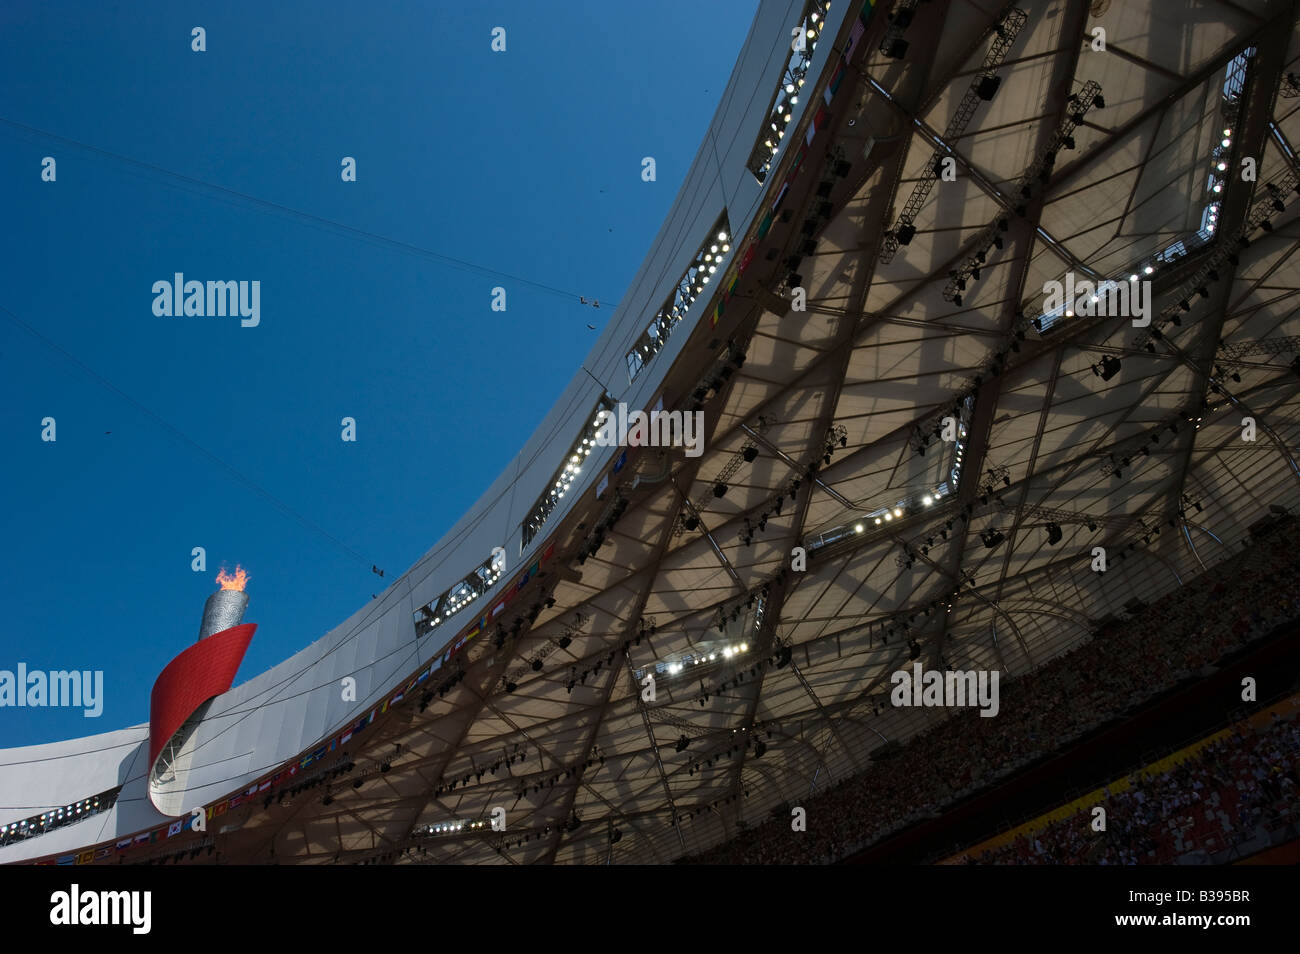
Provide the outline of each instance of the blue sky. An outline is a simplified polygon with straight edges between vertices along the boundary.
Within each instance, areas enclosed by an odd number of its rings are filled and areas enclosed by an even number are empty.
[[[0,428],[3,435],[4,571],[0,576],[0,668],[104,670],[105,711],[93,720],[77,709],[0,709],[0,748],[113,730],[147,720],[149,691],[160,669],[195,639],[203,603],[222,563],[251,571],[249,620],[260,625],[237,680],[243,681],[319,638],[387,584],[368,572],[372,561],[396,577],[428,550],[493,481],[551,407],[613,312],[580,306],[575,295],[617,301],[642,260],[702,139],[756,9],[756,0],[659,0],[655,3],[311,3],[4,3],[0,17]],[[237,318],[156,318],[151,285],[179,271],[189,279],[261,281],[261,325],[242,329]],[[572,297],[466,270],[263,207],[215,186],[570,292]],[[203,447],[343,545],[312,531],[192,447]],[[508,311],[490,311],[491,287],[507,287]],[[341,417],[357,418],[358,442],[340,441]],[[357,182],[340,181],[341,157],[357,158]],[[656,157],[658,182],[642,182],[640,158]],[[208,572],[191,571],[192,547],[206,547]],[[42,157],[57,159],[57,182],[40,181]],[[191,27],[205,27],[207,52],[191,52]],[[507,29],[506,53],[489,49],[494,26]],[[56,418],[57,442],[42,442],[40,421]]]

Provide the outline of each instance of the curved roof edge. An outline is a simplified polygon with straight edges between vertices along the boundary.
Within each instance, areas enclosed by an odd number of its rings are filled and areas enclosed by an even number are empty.
[[[583,428],[603,391],[632,408],[648,408],[692,332],[708,313],[712,294],[704,293],[641,373],[629,381],[627,358],[724,210],[734,236],[746,234],[773,179],[761,186],[746,166],[790,49],[790,28],[803,11],[803,0],[762,0],[710,125],[673,204],[615,314],[545,418],[514,459],[443,538],[379,596],[299,652],[216,698],[195,732],[186,806],[203,807],[260,779],[321,742],[336,741],[358,721],[372,718],[409,673],[432,670],[477,619],[482,619],[542,555],[568,509],[591,488],[622,448],[599,448],[564,503],[526,546],[521,526]],[[0,848],[0,864],[54,856],[170,822],[148,799],[148,725],[48,744],[0,750],[0,805],[23,807],[0,809],[0,826],[120,785],[123,789],[113,807],[81,822]],[[506,551],[506,571],[479,600],[459,609],[439,636],[416,637],[413,614],[473,571],[499,546]],[[860,3],[838,2],[826,17],[827,37],[838,37],[845,15]],[[816,48],[808,76],[819,77],[835,50],[825,41]],[[348,676],[355,680],[354,699],[341,686]]]

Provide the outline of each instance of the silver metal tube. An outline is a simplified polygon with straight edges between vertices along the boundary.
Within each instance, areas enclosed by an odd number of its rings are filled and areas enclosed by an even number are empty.
[[[242,621],[249,599],[247,592],[230,589],[222,589],[212,594],[206,601],[200,627],[199,640],[237,625]]]

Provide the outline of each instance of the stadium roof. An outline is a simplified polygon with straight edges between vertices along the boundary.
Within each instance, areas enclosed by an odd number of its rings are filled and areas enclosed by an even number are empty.
[[[583,495],[554,527],[560,570],[546,578],[551,600],[529,628],[473,662],[451,690],[380,724],[355,755],[363,784],[307,793],[250,817],[225,851],[234,860],[304,862],[391,860],[410,863],[665,862],[702,850],[868,765],[872,749],[908,737],[937,717],[927,710],[884,708],[891,673],[911,662],[1023,674],[1086,638],[1099,621],[1190,579],[1226,554],[1273,505],[1297,505],[1298,351],[1297,109],[1295,12],[1291,3],[1026,0],[1007,7],[936,1],[892,4],[913,13],[906,29],[877,10],[831,97],[838,57],[806,84],[832,109],[804,112],[791,143],[814,131],[803,168],[791,179],[792,150],[779,152],[765,184],[780,211],[732,240],[758,251],[716,326],[700,319],[664,380],[672,408],[702,407],[707,432],[702,456],[642,450],[616,496]],[[1044,305],[1047,290],[1070,273],[1075,281],[1151,282],[1150,322]],[[834,40],[841,53],[853,42],[850,15]],[[1096,546],[1106,548],[1107,572],[1093,570]],[[504,808],[506,831],[492,831],[493,809]],[[806,291],[806,312],[791,308],[797,287]],[[1243,439],[1243,416],[1255,420],[1255,440]]]

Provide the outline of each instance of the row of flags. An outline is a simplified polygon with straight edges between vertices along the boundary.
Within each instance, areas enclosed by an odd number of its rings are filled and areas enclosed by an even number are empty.
[[[777,192],[770,209],[766,210],[759,222],[755,240],[748,245],[724,283],[722,294],[711,317],[711,327],[715,327],[724,313],[726,305],[731,298],[740,278],[753,260],[757,245],[766,237],[792,183],[800,170],[816,132],[826,126],[830,118],[827,108],[841,85],[850,59],[863,36],[874,9],[874,0],[866,0],[852,29],[849,43],[823,94],[824,104],[819,107],[808,127],[804,142],[796,154],[787,177]]]
[[[489,620],[500,614],[510,602],[522,592],[526,584],[539,573],[541,566],[554,557],[555,545],[552,541],[518,579],[508,587],[488,615],[473,622],[468,630],[438,659],[434,660],[418,674],[412,677],[377,706],[318,747],[276,773],[250,785],[247,789],[205,808],[206,819],[210,822],[242,804],[292,781],[302,771],[344,746],[359,732],[404,699],[407,693],[440,669],[471,639],[482,633]],[[191,814],[168,824],[118,840],[114,845],[106,845],[35,862],[36,865],[80,865],[87,864],[142,845],[164,841],[191,829],[194,819]]]

